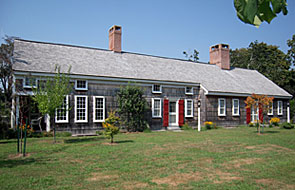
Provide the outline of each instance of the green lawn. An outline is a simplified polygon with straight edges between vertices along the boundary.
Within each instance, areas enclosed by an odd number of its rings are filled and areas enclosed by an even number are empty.
[[[222,129],[200,132],[194,131],[172,132],[135,133],[127,134],[120,134],[115,137],[116,145],[110,145],[108,140],[100,136],[96,137],[76,137],[58,138],[58,144],[52,144],[52,138],[34,138],[28,139],[28,156],[24,158],[16,156],[16,140],[0,140],[0,189],[127,189],[295,189],[295,130],[267,129],[263,135],[258,136],[255,132],[255,128],[240,127],[232,129]]]

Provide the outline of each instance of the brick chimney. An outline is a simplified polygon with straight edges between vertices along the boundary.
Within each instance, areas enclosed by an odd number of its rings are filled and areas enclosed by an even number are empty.
[[[111,50],[115,52],[119,52],[120,54],[121,50],[121,37],[122,31],[121,26],[113,25],[115,26],[112,26],[109,30],[109,50]]]
[[[211,46],[210,49],[210,64],[214,64],[219,66],[222,69],[230,70],[230,62],[229,49],[229,45],[225,44],[217,44],[219,45]]]

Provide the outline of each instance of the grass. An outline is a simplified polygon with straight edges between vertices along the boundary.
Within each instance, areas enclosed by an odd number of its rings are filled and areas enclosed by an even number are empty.
[[[16,155],[16,140],[0,140],[0,189],[109,189],[235,189],[295,189],[295,130],[285,130],[274,128],[266,129],[264,134],[259,136],[255,133],[256,128],[239,127],[232,129],[222,129],[199,132],[195,131],[138,133],[122,134],[115,136],[116,145],[109,145],[109,140],[100,136],[94,137],[58,137],[58,144],[53,144],[52,138],[34,138],[28,139],[28,156],[23,158]]]

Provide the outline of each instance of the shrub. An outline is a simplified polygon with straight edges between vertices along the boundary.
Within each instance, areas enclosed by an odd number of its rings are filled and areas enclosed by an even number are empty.
[[[143,93],[144,94],[142,89],[136,86],[132,86],[128,84],[125,88],[121,88],[117,95],[118,109],[119,107],[118,112],[123,123],[126,127],[126,128],[129,132],[133,132],[138,131],[142,132],[146,127],[145,113],[147,108],[147,104],[146,100],[143,96]]]
[[[250,127],[254,127],[255,126],[253,122],[251,122],[247,125]]]
[[[143,132],[146,133],[151,133],[152,132],[150,128],[146,128],[146,130],[145,128]]]
[[[184,126],[181,127],[182,130],[192,130],[192,127],[190,126],[186,123],[182,125]]]
[[[294,127],[294,125],[290,123],[285,122],[281,124],[280,127],[286,129],[293,129]]]
[[[53,132],[49,131],[51,132],[44,132],[40,133],[42,134],[42,137],[53,137]]]
[[[204,122],[205,128],[209,130],[212,129],[216,128],[216,126],[213,122],[209,121],[205,121],[207,122]]]
[[[276,117],[272,118],[271,117],[270,124],[272,124],[274,126],[279,126],[280,119]]]
[[[105,137],[109,138],[110,140],[111,138],[111,143],[113,143],[114,134],[115,135],[119,133],[119,127],[115,126],[119,124],[120,118],[116,116],[115,117],[115,113],[116,112],[112,111],[108,113],[109,117],[106,119],[104,123],[102,123],[103,126],[105,130],[104,133]]]

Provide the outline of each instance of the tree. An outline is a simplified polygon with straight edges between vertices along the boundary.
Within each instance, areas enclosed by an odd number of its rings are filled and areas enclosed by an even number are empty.
[[[120,90],[117,95],[117,100],[119,108],[118,110],[121,120],[126,127],[128,131],[142,131],[144,130],[146,126],[146,122],[144,116],[144,115],[146,108],[147,103],[143,96],[143,92],[139,87],[128,85],[125,87],[120,89]]]
[[[259,27],[261,23],[265,21],[269,23],[281,12],[285,15],[288,13],[286,0],[234,0],[234,6],[236,10],[238,18],[245,23],[246,23]]]
[[[42,82],[36,87],[38,88],[33,88],[34,96],[32,97],[33,99],[37,104],[38,108],[40,112],[43,116],[48,115],[52,118],[54,117],[56,109],[62,106],[63,105],[65,96],[69,94],[72,90],[72,86],[70,83],[70,79],[69,75],[70,71],[70,67],[67,74],[61,73],[60,68],[60,66],[56,66],[55,69],[56,74],[53,78],[51,77],[46,78],[42,84]],[[53,126],[54,132],[54,142],[56,142],[56,129],[55,125]]]
[[[119,125],[120,118],[116,116],[114,111],[112,111],[108,113],[108,117],[102,125],[103,125],[104,129],[105,129],[104,134],[107,138],[111,139],[111,143],[115,142],[113,141],[114,135],[118,134],[119,130],[118,124]]]
[[[0,101],[2,101],[4,105],[4,107],[1,106],[1,109],[8,109],[8,111],[11,107],[12,93],[12,65],[13,61],[12,58],[14,45],[13,44],[13,38],[11,37],[7,37],[4,39],[5,43],[0,45]]]
[[[256,70],[280,86],[288,91],[292,91],[292,87],[288,86],[293,75],[290,73],[290,63],[287,59],[287,55],[283,52],[279,50],[277,46],[269,45],[262,42],[260,43],[256,41],[255,42],[251,42],[248,48],[243,48],[230,51],[231,66]]]
[[[258,130],[259,135],[260,133],[260,126],[262,122],[263,124],[263,116],[267,114],[267,113],[270,108],[271,103],[272,103],[274,98],[273,97],[269,97],[265,95],[261,95],[253,94],[251,96],[247,97],[246,101],[245,99],[246,106],[247,104],[246,108],[252,108],[255,110],[259,109],[259,115]]]
[[[183,51],[183,53],[185,56],[189,61],[198,62],[199,58],[198,55],[199,57],[199,53],[195,48],[193,54],[188,53],[185,51]]]
[[[288,51],[287,56],[288,54],[288,59],[290,62],[292,66],[291,66],[294,70],[295,64],[295,33],[292,37],[292,39],[287,40],[287,44],[290,49]]]

